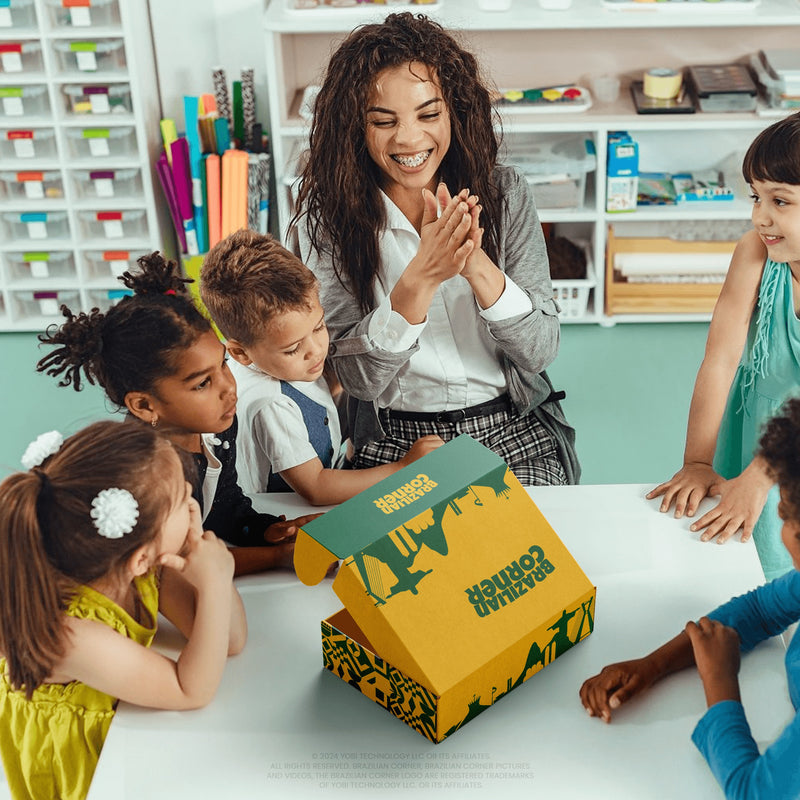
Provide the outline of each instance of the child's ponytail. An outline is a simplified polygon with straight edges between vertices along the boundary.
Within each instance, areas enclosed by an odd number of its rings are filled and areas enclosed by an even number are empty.
[[[190,346],[199,335],[211,330],[210,322],[193,305],[185,285],[192,279],[183,278],[176,263],[156,252],[138,259],[139,272],[124,272],[119,280],[135,294],[124,298],[104,314],[96,309],[75,315],[65,307],[61,308],[67,320],[59,327],[52,326],[39,339],[42,344],[57,348],[38,362],[37,371],[61,378],[58,385],[72,385],[75,390],[81,390],[81,371],[90,383],[99,383],[113,403],[122,408],[129,392],[151,391],[155,383],[175,371],[175,352]]]
[[[170,442],[148,426],[106,421],[92,424],[61,443],[58,434],[47,448],[48,456],[43,456],[39,438],[32,448],[41,455],[32,461],[38,464],[26,472],[15,473],[0,483],[0,652],[7,660],[10,683],[16,688],[24,688],[28,695],[49,676],[63,652],[63,614],[78,586],[94,584],[101,579],[125,579],[128,559],[157,536],[170,509],[184,487],[186,465]],[[91,516],[100,493],[109,488],[126,490],[136,502],[136,516],[123,536],[105,536]]]
[[[47,559],[36,508],[47,502],[48,478],[43,471],[34,470],[10,476],[0,487],[0,650],[6,658],[11,686],[25,689],[27,696],[49,675],[53,665],[63,653],[62,612],[65,601],[65,581]]]
[[[126,271],[120,277],[120,281],[136,295],[149,295],[153,296],[174,295],[187,295],[186,285],[193,282],[191,278],[184,278],[180,276],[176,262],[165,259],[158,251],[149,255],[140,257],[137,262],[140,268],[139,272]]]

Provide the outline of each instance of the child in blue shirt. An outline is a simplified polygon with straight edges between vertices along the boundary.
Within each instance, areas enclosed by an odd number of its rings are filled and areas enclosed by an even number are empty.
[[[697,622],[688,622],[683,632],[644,658],[612,664],[584,683],[579,694],[589,714],[610,722],[612,711],[665,676],[695,663],[704,685],[708,709],[696,727],[692,739],[709,764],[729,800],[741,798],[751,800],[800,797],[800,713],[761,755],[749,728],[740,699],[738,680],[740,655],[767,638],[781,633],[800,619],[800,509],[800,399],[790,399],[780,415],[770,421],[761,440],[759,457],[765,462],[780,491],[779,515],[783,521],[781,536],[795,569],[755,590],[730,600]],[[800,634],[794,634],[785,658],[790,698],[796,710],[800,707]]]
[[[340,470],[342,439],[337,408],[323,373],[329,348],[329,337],[318,293],[318,283],[312,272],[295,256],[271,237],[242,229],[223,240],[208,253],[202,268],[200,293],[208,311],[225,338],[238,391],[238,411],[241,427],[237,442],[240,485],[248,493],[295,490],[313,505],[335,504],[345,500],[394,473],[444,442],[437,436],[425,436],[416,441],[405,456],[395,462],[360,470]]]

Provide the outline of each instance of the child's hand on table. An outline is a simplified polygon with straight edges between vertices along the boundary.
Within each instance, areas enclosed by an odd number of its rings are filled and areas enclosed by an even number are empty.
[[[688,622],[684,630],[689,638],[693,649],[695,662],[704,686],[708,706],[724,700],[740,700],[738,681],[738,675],[740,664],[740,638],[735,630],[717,621],[704,616],[697,622]]]
[[[288,542],[293,542],[300,528],[304,525],[321,515],[321,513],[315,513],[306,515],[290,520],[285,520],[285,515],[281,515],[281,521],[273,523],[265,529],[264,534],[265,541],[272,544]]]
[[[691,531],[705,530],[701,537],[704,542],[716,537],[719,544],[723,544],[742,528],[741,542],[748,541],[763,509],[773,482],[767,475],[758,468],[757,461],[753,461],[739,477],[728,480],[720,479],[709,488],[709,496],[720,497],[720,501],[716,507],[712,509],[691,525]]]
[[[599,674],[586,680],[581,687],[580,692],[581,700],[589,715],[599,717],[606,723],[611,722],[611,713],[627,701],[648,688],[658,679],[659,674],[648,657],[621,662],[606,666]]]
[[[657,486],[646,495],[647,500],[664,496],[659,509],[663,513],[668,512],[674,503],[675,507],[674,518],[680,518],[684,515],[692,517],[701,501],[709,494],[711,487],[722,480],[709,464],[703,463],[690,463],[684,465],[671,479]]]

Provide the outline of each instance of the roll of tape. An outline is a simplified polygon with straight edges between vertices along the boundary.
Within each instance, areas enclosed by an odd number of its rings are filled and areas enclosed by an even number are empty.
[[[668,99],[676,97],[680,91],[682,80],[680,72],[671,69],[663,68],[654,68],[646,71],[644,75],[643,84],[643,91],[646,96],[659,99]]]

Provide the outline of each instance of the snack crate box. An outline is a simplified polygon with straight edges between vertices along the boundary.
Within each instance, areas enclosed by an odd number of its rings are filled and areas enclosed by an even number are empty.
[[[323,666],[433,742],[442,741],[590,634],[593,629],[595,588],[501,458],[464,434],[306,525],[297,536],[294,559],[297,576],[309,586],[319,582],[337,559],[342,562],[332,588],[346,607],[322,621]],[[535,703],[535,686],[517,701]]]

